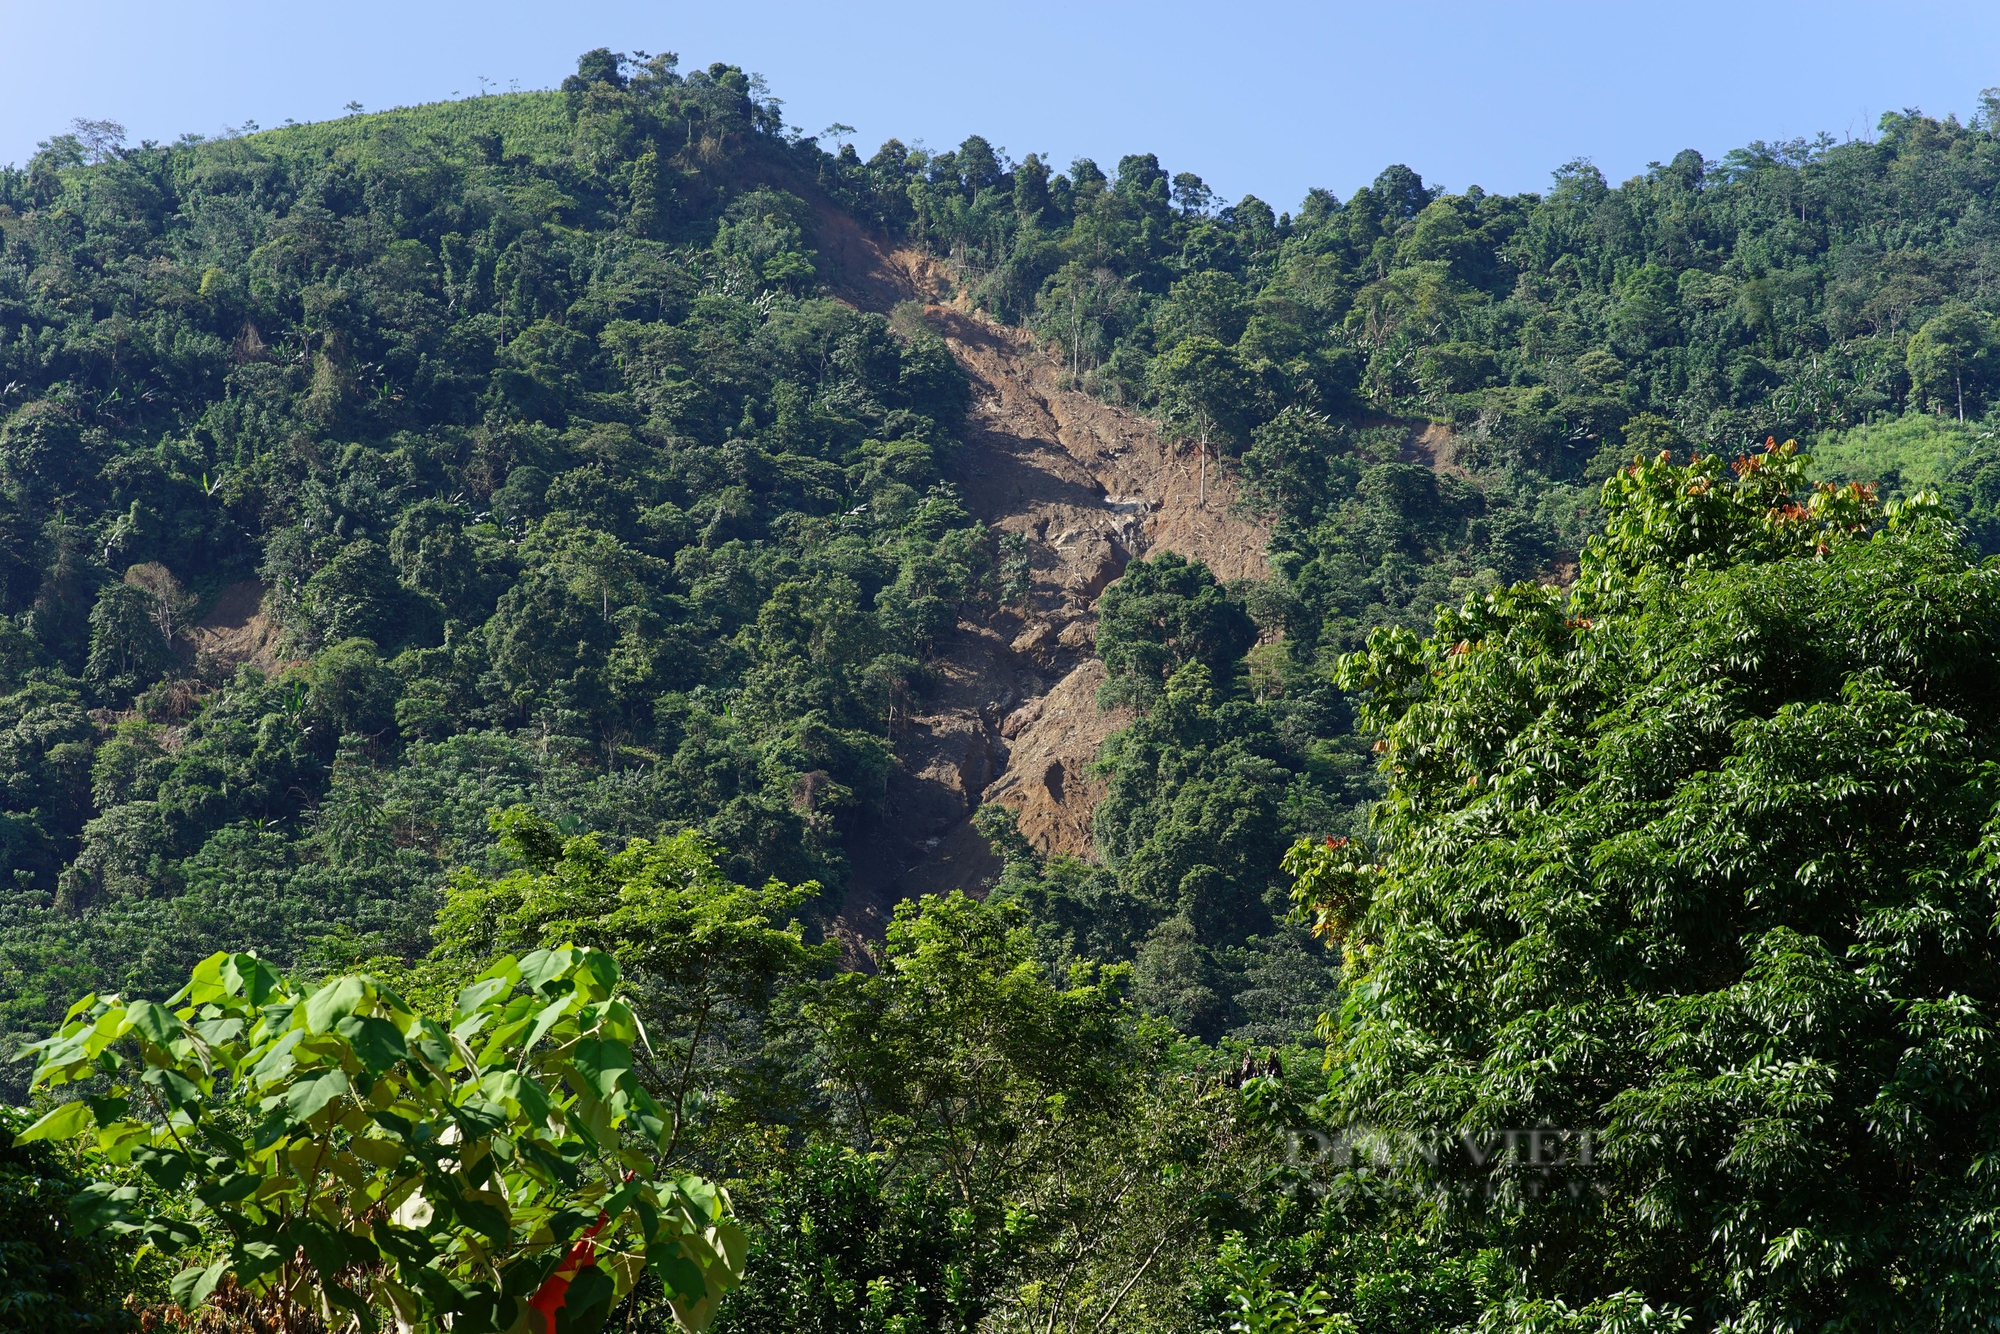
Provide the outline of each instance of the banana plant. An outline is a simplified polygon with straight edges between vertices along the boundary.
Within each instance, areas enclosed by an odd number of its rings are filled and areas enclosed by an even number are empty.
[[[723,1190],[696,1177],[661,1174],[656,1158],[670,1121],[632,1074],[632,1044],[646,1040],[633,1011],[617,996],[618,964],[598,950],[566,946],[500,959],[463,989],[449,1018],[425,1016],[372,976],[344,975],[307,989],[251,955],[218,953],[195,967],[189,985],[165,1003],[91,995],[74,1004],[57,1034],[37,1044],[34,1086],[67,1096],[16,1141],[78,1139],[104,1170],[69,1206],[79,1233],[109,1232],[190,1261],[172,1282],[174,1300],[191,1312],[229,1282],[262,1305],[280,1329],[320,1321],[327,1329],[578,1334],[596,1330],[650,1271],[683,1328],[703,1328],[723,1293],[740,1281],[747,1244]]]

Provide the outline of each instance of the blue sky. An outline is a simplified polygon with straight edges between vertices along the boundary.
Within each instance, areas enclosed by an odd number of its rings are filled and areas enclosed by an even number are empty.
[[[1344,196],[1397,160],[1452,188],[1540,189],[1563,161],[1588,156],[1616,181],[1690,146],[1714,157],[1753,139],[1866,135],[1885,108],[1971,113],[1980,88],[2000,84],[2000,2],[1867,5],[1844,3],[1519,4],[1471,3],[1194,5],[1007,0],[997,4],[562,1],[533,4],[362,0],[315,6],[204,0],[0,0],[0,163],[24,163],[36,144],[78,116],[120,120],[136,139],[335,116],[350,99],[372,109],[495,90],[553,86],[588,47],[679,51],[685,67],[723,59],[765,75],[792,123],[812,132],[836,121],[855,126],[864,152],[891,134],[942,149],[977,131],[1013,155],[1093,156],[1109,168],[1123,152],[1154,150],[1171,171],[1194,170],[1229,199],[1253,192],[1283,210],[1317,184]]]

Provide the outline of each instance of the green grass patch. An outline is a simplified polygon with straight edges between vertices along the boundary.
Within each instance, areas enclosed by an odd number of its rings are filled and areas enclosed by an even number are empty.
[[[506,154],[523,153],[540,160],[568,152],[572,131],[561,92],[534,91],[474,97],[400,108],[266,130],[247,136],[244,141],[279,156],[323,156],[348,150],[365,154],[372,148],[386,148],[414,139],[436,139],[461,148],[488,134],[499,133]]]
[[[1822,434],[1811,441],[1811,471],[1817,479],[1837,482],[1860,481],[1877,483],[1886,496],[1944,487],[1955,467],[1982,441],[1993,434],[1992,428],[1914,413],[1885,421]]]

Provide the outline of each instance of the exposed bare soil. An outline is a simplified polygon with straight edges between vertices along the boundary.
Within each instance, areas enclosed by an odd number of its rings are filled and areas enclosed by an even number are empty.
[[[1091,814],[1104,789],[1089,771],[1105,738],[1130,718],[1096,708],[1105,669],[1094,653],[1096,599],[1132,558],[1170,549],[1204,560],[1222,579],[1263,575],[1267,531],[1233,511],[1235,483],[1212,459],[1204,473],[1193,450],[1168,446],[1148,417],[1064,388],[1061,367],[1027,334],[940,299],[949,286],[936,261],[917,252],[890,248],[833,209],[821,216],[820,250],[833,267],[836,290],[857,307],[886,312],[902,302],[922,302],[924,318],[945,339],[972,381],[973,399],[962,450],[949,471],[972,513],[994,529],[1026,537],[1033,584],[1024,604],[977,622],[964,619],[938,648],[937,681],[897,737],[899,763],[881,816],[850,842],[855,870],[836,931],[853,947],[880,935],[899,900],[959,888],[981,893],[998,873],[999,864],[969,822],[982,800],[1013,806],[1022,832],[1043,851],[1086,856],[1092,851]]]
[[[261,609],[265,588],[255,579],[228,584],[205,613],[185,634],[185,641],[197,661],[209,660],[228,670],[244,662],[271,672],[283,665],[277,655],[278,629]]]

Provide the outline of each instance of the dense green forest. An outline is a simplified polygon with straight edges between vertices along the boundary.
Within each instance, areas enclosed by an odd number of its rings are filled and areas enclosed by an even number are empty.
[[[507,1327],[601,1207],[611,1227],[559,1327],[701,1325],[746,1331],[1972,1329],[1993,1321],[1993,1131],[2000,532],[2000,92],[1968,123],[1891,113],[1871,141],[1758,143],[1714,161],[1690,150],[1617,187],[1576,161],[1540,196],[1436,190],[1405,165],[1282,214],[1136,153],[1115,166],[1006,159],[978,136],[949,151],[818,143],[740,69],[591,51],[561,88],[137,148],[101,122],[52,138],[0,191],[0,1041],[55,1040],[0,1073],[15,1131],[52,1116],[0,1157],[0,1311],[27,1328],[106,1328],[208,1297],[216,1328]],[[841,216],[937,259],[957,305],[1033,332],[1075,390],[1149,414],[1271,530],[1268,577],[1228,583],[1170,551],[1132,562],[1097,604],[1104,704],[1133,711],[1102,751],[1095,859],[1043,855],[993,806],[977,820],[1006,867],[989,893],[905,903],[862,969],[831,938],[843,891],[878,824],[900,732],[956,626],[1007,615],[1017,559],[946,480],[965,445],[968,379],[919,304],[857,310],[821,238]],[[191,626],[255,579],[269,629],[254,663],[205,650]]]

